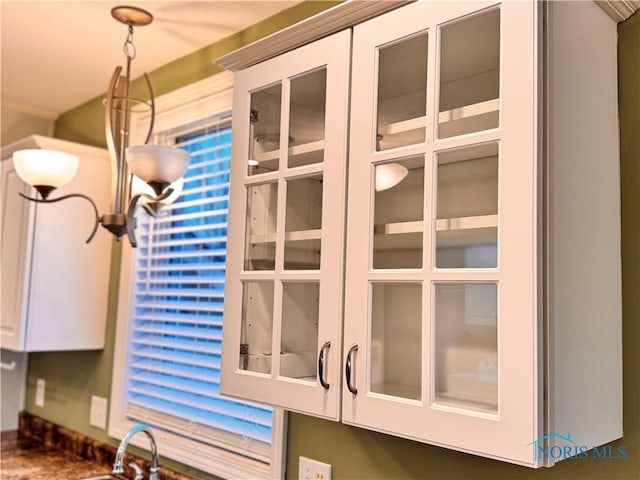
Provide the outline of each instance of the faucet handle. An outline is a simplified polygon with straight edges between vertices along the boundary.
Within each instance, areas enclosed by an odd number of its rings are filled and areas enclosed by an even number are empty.
[[[135,479],[133,480],[143,480],[143,471],[141,467],[134,462],[132,462],[128,464],[135,472]]]
[[[151,467],[150,470],[149,480],[158,480],[158,473],[160,469],[159,467],[153,468],[155,467]]]

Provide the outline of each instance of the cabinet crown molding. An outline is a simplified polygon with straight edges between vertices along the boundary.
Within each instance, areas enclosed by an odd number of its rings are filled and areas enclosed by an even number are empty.
[[[341,4],[315,15],[284,29],[218,58],[213,61],[227,70],[238,71],[324,37],[411,2],[404,0],[372,1],[348,0]]]
[[[637,11],[640,7],[640,1],[636,0],[594,0],[596,4],[612,18],[615,22],[621,22],[627,19]]]

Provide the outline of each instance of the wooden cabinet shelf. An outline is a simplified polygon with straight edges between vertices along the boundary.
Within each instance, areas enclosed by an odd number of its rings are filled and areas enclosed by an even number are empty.
[[[306,230],[285,232],[285,241],[295,241],[318,240],[321,238],[321,229],[313,229],[311,230]],[[269,233],[267,234],[258,234],[250,235],[249,240],[249,244],[274,244],[276,241],[276,233]]]
[[[436,220],[436,230],[439,236],[439,246],[451,247],[488,244],[495,243],[498,215],[494,214],[475,216],[441,219]],[[401,250],[421,248],[423,240],[422,235],[424,227],[422,221],[410,221],[376,225],[373,232],[376,236],[376,249],[381,250]]]
[[[492,128],[497,124],[499,113],[500,98],[490,100],[464,106],[440,112],[438,118],[440,137],[450,137],[471,131],[480,131]],[[420,143],[424,138],[424,130],[427,125],[427,116],[422,116],[406,120],[387,124],[381,127],[378,132],[381,142],[388,142],[387,148],[393,145],[404,145],[414,143]]]
[[[292,146],[288,148],[288,157],[303,155],[316,155],[322,153],[324,149],[325,141],[323,140],[316,141]],[[253,159],[260,164],[278,159],[280,156],[280,149],[259,153],[255,153]]]

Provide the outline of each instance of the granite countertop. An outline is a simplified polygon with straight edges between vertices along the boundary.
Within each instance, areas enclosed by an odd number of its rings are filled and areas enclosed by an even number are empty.
[[[110,469],[102,464],[86,460],[72,453],[63,451],[55,447],[49,446],[39,440],[21,435],[16,431],[2,432],[1,437],[0,471],[2,480],[49,480],[53,478],[64,480],[78,480],[103,474],[110,474]]]
[[[101,475],[109,475],[116,456],[116,448],[110,445],[26,412],[21,412],[19,418],[19,427],[17,431],[3,432],[0,437],[0,480],[81,480]],[[150,461],[127,452],[124,457],[124,463],[127,476],[113,476],[125,480],[133,477],[133,472],[126,466],[135,461],[147,473],[150,466]],[[160,465],[159,480],[194,480],[190,476],[177,472]]]

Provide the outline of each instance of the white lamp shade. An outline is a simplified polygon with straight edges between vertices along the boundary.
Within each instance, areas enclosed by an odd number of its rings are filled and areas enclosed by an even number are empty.
[[[179,148],[154,145],[140,145],[126,148],[126,157],[130,172],[131,173],[148,183],[171,183],[183,176],[188,166],[190,157],[188,152]]]
[[[51,150],[39,149],[30,149],[13,152],[13,158],[14,166],[17,173],[24,181],[32,186],[47,186],[57,188],[66,184],[71,181],[77,172],[79,161],[77,157],[69,153]]]
[[[408,174],[408,170],[405,166],[395,163],[389,163],[376,166],[375,171],[375,191],[383,191],[392,188],[401,182]]]
[[[131,194],[132,196],[144,193],[156,198],[156,194],[151,186],[137,176],[132,175]],[[166,198],[160,201],[161,204],[170,204],[174,202],[178,199],[182,192],[184,184],[184,177],[180,177],[179,179],[171,183],[167,188],[172,188],[173,192]],[[139,203],[148,203],[151,201],[144,197],[143,196],[139,201]]]

